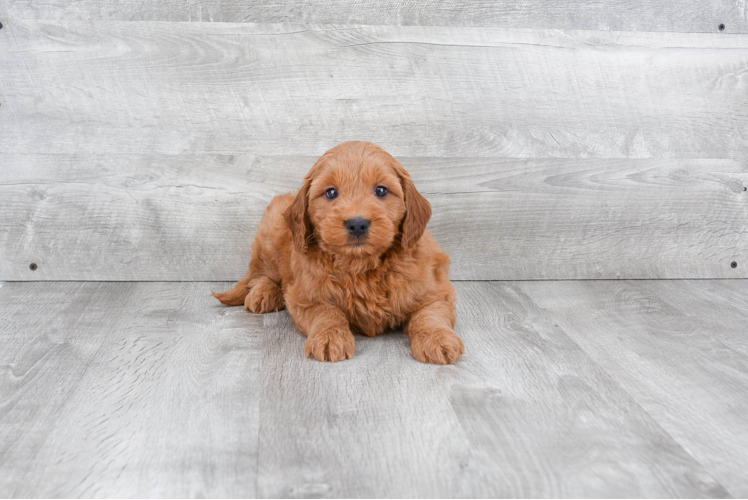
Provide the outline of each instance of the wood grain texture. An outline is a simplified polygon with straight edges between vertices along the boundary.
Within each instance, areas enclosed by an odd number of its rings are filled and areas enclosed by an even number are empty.
[[[432,158],[401,158],[421,191],[432,202],[434,215],[429,227],[453,260],[452,279],[741,278],[748,276],[746,221],[748,217],[748,165],[731,160],[643,160]],[[296,190],[315,157],[266,157],[245,155],[32,155],[0,154],[3,169],[0,181],[0,280],[233,280],[245,274],[250,244],[264,208],[275,194]],[[39,266],[34,272],[28,266],[33,262]]]
[[[325,364],[305,358],[303,345],[305,337],[296,329],[286,312],[267,316],[262,372],[263,380],[260,433],[259,495],[268,498],[302,498],[447,497],[455,495],[460,487],[470,490],[470,480],[464,472],[470,458],[469,444],[434,372],[434,367],[418,363],[411,357],[409,341],[403,333],[394,333],[377,338],[356,337],[356,354],[352,360],[333,364]]]
[[[729,494],[720,483],[725,479],[739,495],[739,478],[724,473],[746,463],[745,428],[737,426],[747,399],[740,364],[746,355],[713,346],[713,331],[728,334],[737,324],[730,303],[723,309],[716,301],[711,329],[704,329],[697,313],[679,316],[647,313],[639,293],[652,303],[666,304],[675,288],[640,282],[457,283],[459,306],[457,329],[466,342],[467,354],[456,366],[424,366],[411,357],[407,336],[397,332],[374,339],[358,337],[355,359],[327,365],[303,357],[303,339],[286,312],[258,316],[216,304],[206,293],[227,283],[4,283],[0,291],[0,386],[0,495],[12,497],[249,496],[272,497],[520,497],[723,497]],[[617,326],[623,320],[637,327],[626,335],[640,340],[638,358],[664,359],[657,364],[671,376],[636,378],[639,368]],[[617,350],[608,355],[630,363],[626,372],[609,369],[604,355],[574,341],[588,335]],[[702,394],[718,375],[730,377],[713,390],[732,402],[733,413],[705,407],[719,398]],[[574,297],[586,297],[573,305],[583,331],[565,326],[562,304]],[[736,442],[706,456],[693,443],[730,437]],[[721,294],[721,285],[703,281],[689,285],[694,296]],[[640,399],[641,391],[655,385],[670,396]],[[672,341],[665,332],[688,332],[687,347]],[[597,308],[620,303],[609,322]],[[747,280],[725,284],[731,292],[746,291]],[[679,432],[674,422],[699,429],[694,437]]]
[[[0,437],[0,493],[4,497],[251,497],[256,495],[259,353],[258,318],[218,306],[208,293],[212,284],[6,283],[0,290]]]
[[[726,24],[725,32],[748,32],[748,8],[743,0],[690,0],[675,2],[665,2],[654,0],[622,0],[615,3],[601,0],[573,0],[562,2],[550,2],[538,0],[511,0],[499,2],[488,0],[383,0],[379,1],[315,0],[300,2],[285,0],[243,2],[238,0],[211,0],[196,2],[164,2],[156,0],[80,0],[73,2],[62,0],[50,0],[40,3],[29,0],[7,0],[0,5],[0,15],[7,19],[163,21],[209,21],[268,23],[316,23],[394,25],[474,26],[515,28],[538,28],[641,31],[714,32],[720,23]]]
[[[746,327],[745,298],[748,294],[748,281],[741,280],[727,284],[710,282],[607,282],[523,283],[516,286],[531,298],[591,357],[697,460],[736,498],[748,496],[748,454],[748,361],[745,338]],[[740,311],[736,311],[733,301],[738,296]]]
[[[458,329],[469,350],[461,362],[451,367],[431,367],[413,362],[406,336],[396,333],[373,339],[357,337],[357,356],[352,360],[330,366],[303,359],[303,339],[285,313],[267,316],[263,365],[263,392],[261,412],[259,492],[263,497],[496,497],[723,496],[727,493],[572,341],[543,317],[544,313],[511,286],[482,283],[457,284],[460,299]]]
[[[298,26],[270,24],[138,22],[58,22],[17,20],[1,30],[0,66],[4,68],[0,91],[0,152],[45,154],[118,153],[248,153],[264,155],[317,155],[345,139],[373,140],[398,156],[449,157],[688,158],[747,159],[748,80],[742,76],[748,61],[748,35],[643,33],[388,26]]]
[[[748,335],[744,334],[748,320],[748,294],[745,290],[748,286],[745,280],[706,280],[696,283],[688,281],[686,287],[682,281],[641,283],[641,292],[650,295],[663,297],[696,324],[695,328],[708,332],[713,336],[714,340],[735,351],[748,356]]]

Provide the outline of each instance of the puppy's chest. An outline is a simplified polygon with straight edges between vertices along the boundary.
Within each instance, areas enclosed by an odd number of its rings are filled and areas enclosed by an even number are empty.
[[[373,336],[398,327],[406,319],[411,302],[403,297],[402,283],[396,276],[379,273],[372,273],[366,276],[337,276],[333,281],[333,301],[346,315],[353,328],[366,335]]]

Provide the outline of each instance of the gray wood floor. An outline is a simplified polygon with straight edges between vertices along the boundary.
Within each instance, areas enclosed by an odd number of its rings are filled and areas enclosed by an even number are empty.
[[[303,339],[285,312],[259,316],[218,305],[208,294],[225,283],[4,283],[0,287],[0,496],[230,496],[292,497],[439,496],[723,497],[748,495],[748,280],[676,281],[457,282],[459,300],[458,331],[466,341],[467,355],[455,366],[438,367],[419,364],[410,356],[408,339],[399,332],[372,339],[358,337],[356,358],[338,364],[324,364],[303,358]]]

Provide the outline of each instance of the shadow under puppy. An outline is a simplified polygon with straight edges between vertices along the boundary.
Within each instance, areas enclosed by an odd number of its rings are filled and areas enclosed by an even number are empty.
[[[248,273],[230,291],[212,294],[225,305],[242,305],[254,313],[276,311],[287,307],[297,327],[306,335],[305,353],[321,361],[335,361],[351,358],[356,350],[353,332],[371,336],[402,327],[410,337],[413,356],[421,362],[444,364],[453,363],[464,353],[464,344],[454,331],[456,294],[448,276],[450,260],[425,228],[432,214],[430,204],[416,189],[408,173],[398,161],[379,146],[366,142],[352,141],[341,144],[323,154],[306,176],[300,191],[276,196],[267,207],[252,246]]]

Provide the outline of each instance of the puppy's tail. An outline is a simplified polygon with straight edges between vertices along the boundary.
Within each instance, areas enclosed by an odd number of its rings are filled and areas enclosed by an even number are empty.
[[[249,284],[250,279],[248,274],[238,282],[233,289],[223,292],[212,292],[212,295],[222,303],[231,306],[236,306],[243,305],[250,289]]]

